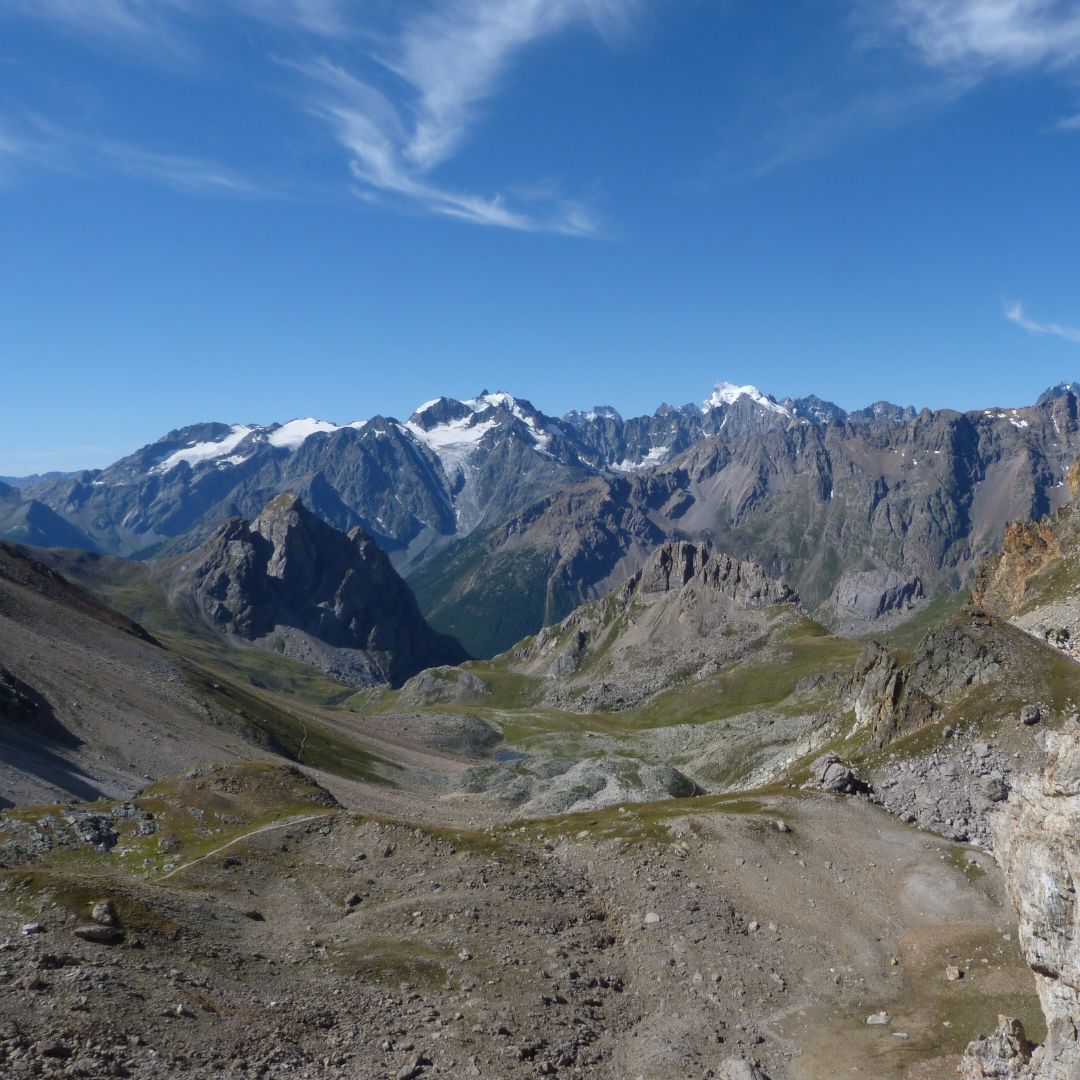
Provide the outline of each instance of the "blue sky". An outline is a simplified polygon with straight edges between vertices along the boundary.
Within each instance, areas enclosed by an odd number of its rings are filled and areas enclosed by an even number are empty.
[[[852,408],[882,397],[932,408],[1028,403],[1048,384],[1080,374],[1080,5],[1042,0],[815,0],[786,4],[740,0],[7,0],[0,7],[0,356],[4,367],[0,474],[102,465],[175,427],[205,419],[264,422],[312,414],[342,423],[377,413],[404,416],[422,399],[504,387],[551,413],[608,402],[628,415],[705,396],[715,379],[754,383],[774,395],[817,393]]]

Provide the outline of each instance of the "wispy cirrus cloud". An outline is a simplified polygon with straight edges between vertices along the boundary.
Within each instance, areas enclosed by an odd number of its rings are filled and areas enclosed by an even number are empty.
[[[625,32],[639,4],[634,0],[453,0],[410,15],[379,42],[372,58],[395,78],[389,92],[327,60],[297,66],[315,86],[309,108],[325,120],[350,156],[350,168],[364,198],[390,198],[422,212],[457,218],[474,224],[587,236],[598,231],[594,218],[581,202],[550,194],[542,198],[536,188],[488,196],[457,192],[435,182],[431,173],[459,153],[483,106],[499,89],[515,57],[528,46],[577,24],[589,25],[606,37]]]
[[[1075,344],[1080,344],[1080,328],[1074,328],[1055,323],[1044,323],[1033,320],[1026,315],[1022,303],[1018,301],[1007,306],[1005,312],[1006,318],[1029,332],[1033,334],[1054,336]]]
[[[144,54],[167,65],[189,54],[204,24],[227,15],[309,34],[289,40],[285,65],[304,76],[299,98],[305,110],[323,122],[346,153],[353,190],[360,198],[410,212],[448,217],[478,225],[579,236],[598,234],[597,219],[582,200],[565,196],[551,179],[504,186],[502,191],[483,194],[459,190],[435,178],[438,169],[460,155],[485,109],[503,86],[515,60],[531,45],[575,26],[590,28],[608,41],[625,33],[645,0],[431,0],[427,2],[332,0],[1,0],[0,18],[16,15],[43,20],[66,31],[130,47],[153,43]],[[230,173],[189,158],[173,158],[99,140],[92,149],[95,157],[133,175],[155,176],[178,187],[240,191],[249,186]],[[314,44],[327,55],[296,59]]]
[[[180,191],[242,195],[266,194],[266,189],[226,167],[207,160],[189,156],[148,150],[121,142],[106,140],[83,139],[77,141],[83,151],[104,166],[133,177],[156,181]]]
[[[978,74],[995,69],[1020,69],[1047,65],[1053,67],[1070,66],[1080,61],[1080,12],[1074,3],[1063,3],[1058,0],[892,0],[887,18],[895,28],[904,34],[926,63],[939,68]]]
[[[28,162],[42,168],[64,172],[112,172],[158,183],[183,192],[246,196],[271,194],[269,190],[229,168],[203,158],[147,149],[122,141],[79,133],[40,118],[32,118],[16,135],[0,126],[0,165],[4,160]]]
[[[144,40],[152,38],[177,40],[191,28],[191,21],[232,11],[274,24],[298,27],[320,34],[336,35],[344,32],[348,24],[346,0],[5,0],[6,14],[31,17],[74,30],[99,36]]]
[[[966,81],[972,86],[997,73],[1041,69],[1074,82],[1080,74],[1080,8],[1070,0],[891,0],[877,17],[887,32],[901,35],[924,65]],[[1080,114],[1064,118],[1054,128],[1060,131],[1080,131]]]

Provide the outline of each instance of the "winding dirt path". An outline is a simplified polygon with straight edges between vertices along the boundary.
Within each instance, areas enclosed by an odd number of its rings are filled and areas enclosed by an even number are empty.
[[[243,834],[236,836],[225,843],[195,859],[179,865],[160,877],[153,880],[151,884],[160,884],[173,876],[210,858],[238,843],[257,835],[283,828],[295,826],[319,819],[332,817],[338,812],[328,812],[324,812],[285,819],[267,824]]]

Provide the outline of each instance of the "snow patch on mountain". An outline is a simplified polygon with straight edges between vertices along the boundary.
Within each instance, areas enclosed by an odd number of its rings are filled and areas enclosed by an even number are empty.
[[[295,450],[311,435],[324,432],[332,432],[340,430],[339,425],[309,417],[301,419],[294,419],[284,424],[268,434],[267,441],[273,446]]]
[[[702,411],[706,412],[719,408],[735,404],[741,397],[748,397],[757,405],[771,412],[794,418],[791,410],[776,402],[752,385],[741,386],[722,380],[715,384],[711,394],[703,403]]]
[[[518,407],[517,399],[505,391],[491,393],[484,391],[475,398],[461,402],[475,412],[481,412],[490,407],[500,407],[512,411]]]
[[[618,472],[634,473],[654,468],[664,463],[670,455],[670,447],[666,446],[652,447],[640,462],[635,462],[629,459],[625,459],[621,462],[611,466],[612,470]]]
[[[231,427],[230,433],[221,439],[192,444],[171,454],[151,469],[150,473],[163,474],[185,462],[191,465],[226,457],[247,437],[257,429],[246,425],[236,424]]]
[[[495,419],[477,422],[474,415],[435,426],[426,431],[417,424],[411,421],[402,427],[414,440],[427,447],[437,456],[448,479],[452,479],[463,471],[468,463],[469,456],[486,434],[498,425]]]

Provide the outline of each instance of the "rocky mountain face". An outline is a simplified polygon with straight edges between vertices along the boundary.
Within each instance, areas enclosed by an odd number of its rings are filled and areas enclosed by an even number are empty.
[[[870,764],[862,779],[869,783],[886,809],[920,827],[990,848],[993,844],[992,810],[1006,798],[1015,780],[1035,772],[1042,757],[1037,738],[1045,727],[1059,728],[1072,714],[1080,694],[1080,666],[1020,629],[971,605],[935,624],[911,650],[874,642],[867,643],[829,710],[844,738],[859,743]]]
[[[776,430],[793,423],[832,423],[848,415],[816,397],[778,402],[753,387],[719,383],[703,405],[661,406],[654,415],[625,420],[610,406],[553,418],[505,392],[485,393],[464,401],[443,397],[424,403],[404,423],[381,416],[340,426],[311,418],[268,426],[204,423],[176,430],[104,470],[45,476],[25,489],[86,534],[83,541],[115,554],[147,556],[171,547],[191,548],[229,516],[253,517],[271,497],[286,490],[300,493],[309,507],[338,529],[361,525],[405,568],[447,543],[582,478],[600,473],[635,473],[667,461],[703,438],[722,431],[735,438]]]
[[[750,386],[719,383],[701,405],[663,406],[650,416],[625,420],[610,406],[553,418],[507,393],[485,393],[464,401],[444,397],[425,403],[404,423],[381,416],[340,426],[310,419],[265,427],[211,423],[177,430],[104,470],[47,478],[14,493],[14,516],[6,525],[0,492],[0,529],[40,544],[64,544],[141,557],[192,549],[229,517],[254,518],[277,493],[296,491],[314,513],[339,530],[362,527],[414,584],[426,614],[476,654],[497,652],[628,577],[666,539],[714,541],[735,556],[759,560],[769,575],[790,581],[814,614],[845,632],[900,620],[934,595],[967,584],[976,565],[999,548],[1006,521],[1046,514],[1064,501],[1064,469],[1080,452],[1077,396],[1069,385],[1052,388],[1034,408],[920,413],[884,402],[850,413],[816,397],[775,399]],[[26,505],[41,519],[28,533]]]
[[[221,525],[197,550],[164,563],[159,570],[172,603],[189,603],[209,626],[223,633],[277,651],[351,685],[366,686],[383,682],[399,684],[425,667],[462,662],[467,656],[455,640],[433,632],[424,620],[409,589],[376,543],[358,526],[345,535],[306,509],[298,495],[285,494],[275,497],[251,523],[238,518]]]
[[[599,595],[638,569],[650,549],[669,538],[705,538],[737,557],[758,560],[768,575],[790,581],[809,610],[833,625],[851,629],[870,620],[901,617],[926,597],[967,584],[982,560],[998,551],[1007,521],[1041,515],[1064,502],[1066,471],[1080,451],[1080,403],[1070,392],[1031,409],[971,413],[925,412],[908,421],[886,418],[827,424],[793,423],[764,434],[734,438],[722,433],[699,442],[668,464],[632,477],[597,477],[557,493],[437,554],[411,576],[423,606],[438,628],[458,634],[475,653],[500,651],[523,633],[563,617],[582,600]],[[501,579],[513,579],[525,601],[518,620],[504,633],[497,620]]]
[[[664,544],[649,556],[644,566],[608,597],[582,606],[563,621],[540,632],[509,652],[509,669],[545,679],[545,704],[579,713],[636,708],[679,678],[682,682],[713,673],[724,664],[745,656],[750,646],[799,617],[796,594],[781,581],[769,579],[757,564],[735,560],[702,544],[676,542]]]
[[[859,658],[848,685],[857,726],[868,729],[872,746],[882,748],[939,718],[950,704],[973,687],[988,684],[1000,676],[1007,648],[998,638],[988,620],[966,615],[933,628],[920,643],[910,663],[901,663],[890,650],[875,642],[868,644]]]

